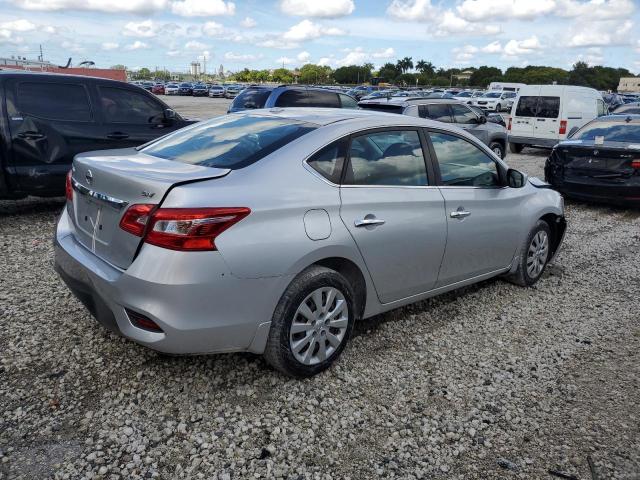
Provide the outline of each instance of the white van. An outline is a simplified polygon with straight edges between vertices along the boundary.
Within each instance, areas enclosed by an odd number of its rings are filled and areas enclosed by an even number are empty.
[[[491,82],[488,88],[489,91],[497,91],[514,92],[518,92],[522,88],[527,85],[523,83],[499,82]]]
[[[532,145],[547,147],[552,147],[571,133],[593,119],[606,113],[604,100],[597,90],[585,87],[558,85],[529,85],[520,89],[514,102],[508,122],[508,138],[511,152],[519,154],[525,146]]]

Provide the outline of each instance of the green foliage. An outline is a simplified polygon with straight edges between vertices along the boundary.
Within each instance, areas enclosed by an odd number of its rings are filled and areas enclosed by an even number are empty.
[[[285,68],[278,68],[273,71],[272,77],[272,81],[282,84],[289,84],[293,83],[293,73],[289,70]]]
[[[135,78],[139,80],[150,80],[152,77],[152,73],[148,68],[144,67],[143,67],[135,73]]]
[[[495,81],[499,81],[503,80],[502,72],[499,68],[486,66],[481,66],[470,76],[469,84],[474,86],[487,87],[491,82]]]
[[[342,84],[353,84],[369,82],[371,77],[371,72],[373,65],[369,63],[362,66],[351,65],[349,66],[340,67],[333,72],[333,77],[336,82]]]
[[[332,77],[332,71],[330,67],[326,66],[320,66],[312,64],[306,64],[300,68],[298,82],[304,84],[326,84],[331,83]]]
[[[395,81],[395,80],[401,73],[400,69],[396,65],[392,63],[386,63],[379,69],[378,76],[381,77],[385,81],[391,83]]]
[[[411,57],[404,57],[404,58],[397,61],[396,66],[398,70],[402,73],[406,73],[409,70],[413,69],[414,65]]]

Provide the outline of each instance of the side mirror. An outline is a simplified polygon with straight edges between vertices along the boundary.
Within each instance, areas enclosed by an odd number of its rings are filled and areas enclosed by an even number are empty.
[[[176,112],[172,109],[167,108],[167,109],[164,110],[164,118],[167,120],[175,120],[176,118]]]
[[[525,174],[517,170],[509,168],[507,172],[507,183],[509,187],[514,188],[520,188],[525,186],[527,178]]]

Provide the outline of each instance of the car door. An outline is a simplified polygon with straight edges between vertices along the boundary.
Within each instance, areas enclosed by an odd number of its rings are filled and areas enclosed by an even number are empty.
[[[517,98],[514,112],[511,121],[511,129],[510,134],[519,137],[526,137],[530,138],[534,136],[535,130],[536,114],[538,99],[537,94],[530,94],[532,95],[520,96]]]
[[[458,126],[481,140],[485,144],[489,144],[489,138],[487,128],[482,124],[478,115],[465,105],[457,104],[451,104],[451,108],[453,116],[454,123]]]
[[[483,149],[469,140],[450,132],[431,130],[428,133],[438,181],[444,199],[448,232],[446,248],[437,285],[441,287],[491,272],[507,268],[511,263],[521,237],[520,207],[524,200],[524,189],[504,187],[502,167]]]
[[[85,83],[72,77],[62,80],[40,79],[35,75],[28,75],[29,78],[13,79],[6,83],[6,100],[9,128],[11,135],[11,153],[8,163],[17,184],[16,189],[36,195],[48,195],[63,194],[66,174],[70,168],[73,157],[77,154],[85,151],[94,150],[99,142],[99,129],[93,112],[87,87]]]
[[[559,138],[560,119],[559,121],[560,107],[560,96],[544,95],[544,87],[542,87],[541,94],[538,98],[536,113],[536,117],[534,125],[534,138],[556,140]],[[581,116],[581,113],[576,114]]]
[[[444,213],[444,201],[438,188],[433,185],[433,174],[428,176],[422,134],[416,128],[377,129],[351,137],[346,165],[341,187],[341,218],[357,244],[372,278],[381,303],[387,303],[431,290],[436,283],[446,241],[446,219]]]
[[[184,126],[183,120],[165,118],[165,105],[151,95],[144,92],[118,86],[98,85],[96,91],[97,98],[96,102],[101,114],[102,144],[104,149],[133,147],[143,144]]]

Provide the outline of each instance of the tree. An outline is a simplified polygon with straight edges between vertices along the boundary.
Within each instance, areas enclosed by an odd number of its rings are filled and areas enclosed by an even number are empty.
[[[433,64],[431,62],[423,60],[419,60],[415,65],[418,71],[422,74],[426,76],[433,76],[435,72],[435,68]]]
[[[273,71],[272,78],[274,82],[284,84],[289,84],[293,82],[293,76],[290,70],[283,68],[278,68]]]
[[[503,79],[502,71],[499,68],[486,66],[480,66],[471,76],[469,82],[471,85],[486,88],[491,82],[495,81],[499,81]]]
[[[119,70],[125,70],[127,69],[125,65],[121,64],[118,64],[111,66],[110,69]]]
[[[152,78],[152,74],[150,70],[148,68],[144,67],[140,69],[136,73],[135,75],[137,79],[144,80],[148,80]]]
[[[328,66],[322,66],[311,64],[306,64],[301,67],[299,71],[299,82],[303,84],[324,84],[329,83],[332,72],[331,68]]]
[[[411,57],[404,57],[404,58],[397,61],[396,66],[398,70],[403,73],[407,72],[408,70],[413,69],[414,65]]]
[[[401,72],[396,64],[390,63],[385,63],[379,70],[378,76],[388,82],[393,82],[399,76]]]
[[[371,77],[372,64],[369,63],[362,66],[353,65],[341,67],[337,69],[333,72],[333,77],[337,83],[346,84],[356,84],[369,81]]]

